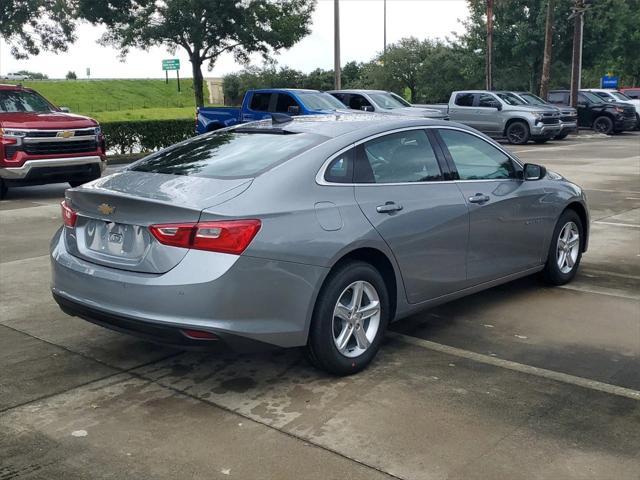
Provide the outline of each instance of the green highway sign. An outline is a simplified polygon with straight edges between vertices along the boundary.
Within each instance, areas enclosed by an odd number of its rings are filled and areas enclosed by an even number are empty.
[[[162,69],[166,71],[167,70],[179,70],[180,68],[180,60],[178,59],[165,59],[167,60],[162,60]]]

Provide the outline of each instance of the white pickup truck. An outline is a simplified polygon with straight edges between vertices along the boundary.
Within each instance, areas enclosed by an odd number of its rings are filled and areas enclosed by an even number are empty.
[[[559,134],[561,130],[560,112],[555,106],[529,105],[510,92],[502,91],[468,90],[470,91],[457,91],[452,93],[448,104],[420,105],[416,106],[438,109],[455,121],[472,127],[492,137],[499,138],[506,138],[510,144],[525,144],[530,140],[539,143],[543,143]]]

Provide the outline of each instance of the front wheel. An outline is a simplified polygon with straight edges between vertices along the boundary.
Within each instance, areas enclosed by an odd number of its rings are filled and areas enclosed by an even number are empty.
[[[506,130],[506,137],[509,143],[517,145],[521,145],[526,144],[529,140],[530,136],[530,132],[529,127],[526,122],[519,121],[515,121],[508,126]]]
[[[377,353],[389,319],[389,300],[386,285],[380,273],[370,264],[358,261],[346,263],[330,274],[318,297],[314,311],[307,348],[307,356],[315,366],[336,375],[347,375],[359,372],[369,364]]]
[[[575,211],[571,210],[566,210],[560,217],[555,227],[551,240],[546,264],[543,272],[545,280],[552,285],[562,285],[571,281],[574,277],[578,269],[581,260],[584,230],[581,219]]]
[[[596,132],[604,134],[611,135],[613,132],[614,127],[613,122],[609,117],[605,116],[600,116],[594,120],[593,128]]]

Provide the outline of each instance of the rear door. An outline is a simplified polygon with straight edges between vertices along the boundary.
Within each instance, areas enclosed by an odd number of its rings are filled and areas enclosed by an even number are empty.
[[[450,118],[455,121],[477,128],[478,128],[478,119],[476,115],[476,109],[474,106],[475,94],[470,92],[460,92],[456,94],[453,105],[450,105],[449,110]]]
[[[468,209],[456,183],[443,181],[445,172],[430,139],[430,133],[422,128],[414,128],[372,138],[356,147],[356,157],[354,173],[356,200],[365,215],[391,248],[400,267],[409,303],[417,303],[458,290],[466,280],[465,264],[468,232]]]
[[[553,214],[544,200],[547,195],[541,182],[526,182],[520,179],[521,167],[502,151],[485,139],[470,132],[440,127],[437,131],[446,157],[456,171],[458,178],[455,182],[461,191],[469,209],[469,238],[467,256],[467,268],[468,286],[475,285],[540,265],[543,257],[542,245],[553,221]]]

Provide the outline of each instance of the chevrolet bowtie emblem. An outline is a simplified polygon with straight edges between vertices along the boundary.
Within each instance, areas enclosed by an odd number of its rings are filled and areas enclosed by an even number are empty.
[[[115,207],[105,203],[101,203],[97,208],[100,213],[106,215],[110,215],[115,211]]]
[[[76,134],[75,133],[74,131],[61,131],[57,132],[57,137],[68,138],[72,137]]]

